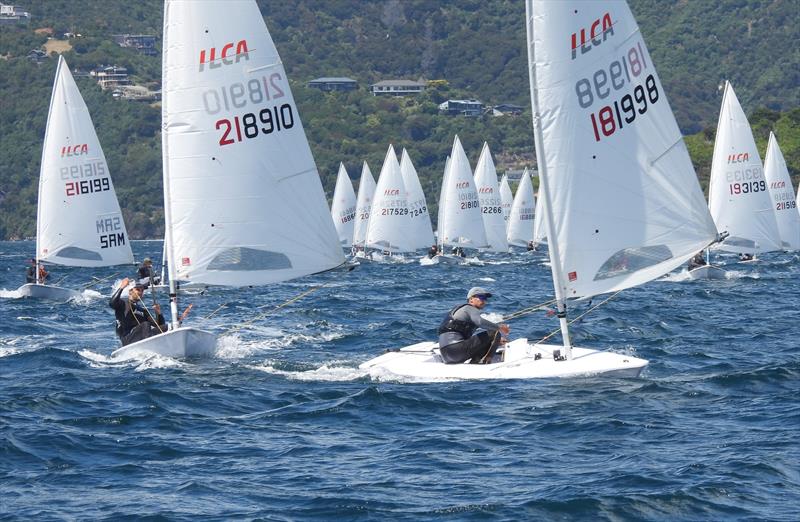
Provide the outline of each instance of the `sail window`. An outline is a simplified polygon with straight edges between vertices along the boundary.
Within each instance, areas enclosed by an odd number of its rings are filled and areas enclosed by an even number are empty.
[[[619,251],[614,254],[603,264],[594,277],[594,281],[626,275],[658,264],[668,260],[673,257],[672,251],[665,245],[656,245],[637,248],[627,248]]]
[[[254,271],[287,269],[292,268],[291,262],[285,254],[278,252],[267,251],[244,247],[234,247],[226,250],[217,255],[210,263],[207,268],[208,271]]]
[[[74,246],[66,247],[60,250],[56,253],[56,257],[89,261],[102,261],[102,257],[99,253]]]

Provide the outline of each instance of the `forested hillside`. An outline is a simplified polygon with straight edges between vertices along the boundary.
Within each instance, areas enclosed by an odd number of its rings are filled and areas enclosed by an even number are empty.
[[[367,160],[376,176],[389,143],[409,149],[431,204],[436,198],[441,174],[454,134],[458,133],[474,165],[483,140],[489,142],[500,170],[534,164],[525,54],[524,2],[508,0],[416,1],[291,0],[283,2],[258,2],[283,59],[326,190],[332,192],[339,160],[357,180],[362,160]],[[793,175],[800,174],[800,27],[797,0],[629,0],[684,133],[702,182],[707,178],[723,79],[731,80],[753,126],[763,154],[769,129],[775,131]],[[31,50],[54,42],[38,29],[50,28],[56,38],[68,32],[82,35],[62,43],[72,48],[63,54],[71,68],[85,71],[111,63],[127,67],[136,83],[157,88],[160,81],[160,55],[146,57],[112,42],[112,33],[157,34],[160,52],[161,1],[126,2],[119,0],[21,0],[17,3],[33,15],[29,25],[0,27],[0,238],[26,237],[35,233],[36,195],[41,148],[56,61],[53,55],[37,64],[26,57]],[[160,145],[160,111],[158,105],[114,98],[87,77],[77,79],[94,121],[133,237],[158,237],[163,233]],[[437,104],[449,98],[477,98],[489,105],[511,102],[527,108],[522,116],[464,118],[439,114]],[[384,79],[444,80],[417,97],[398,98],[372,97],[368,85]],[[359,90],[345,93],[325,93],[305,86],[310,79],[343,75],[359,81]]]

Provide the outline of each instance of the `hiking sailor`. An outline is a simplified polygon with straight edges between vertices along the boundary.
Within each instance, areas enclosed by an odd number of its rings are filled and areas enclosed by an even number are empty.
[[[482,287],[472,287],[467,294],[467,303],[458,305],[449,311],[438,329],[440,351],[442,358],[446,364],[462,363],[468,360],[473,364],[481,364],[490,363],[499,345],[503,342],[501,334],[506,336],[511,328],[506,324],[497,324],[482,318],[479,311],[486,306],[487,300],[493,295]],[[487,331],[473,335],[477,328],[481,328]]]
[[[153,303],[153,308],[155,312],[155,317],[142,305],[141,298],[146,286],[139,284],[130,289],[127,300],[121,298],[122,290],[127,287],[129,280],[125,277],[110,299],[109,306],[114,309],[116,320],[116,332],[124,347],[132,343],[166,331],[167,327],[159,305]]]
[[[691,270],[707,265],[707,263],[703,255],[702,251],[696,254],[688,263],[687,269],[691,271]]]

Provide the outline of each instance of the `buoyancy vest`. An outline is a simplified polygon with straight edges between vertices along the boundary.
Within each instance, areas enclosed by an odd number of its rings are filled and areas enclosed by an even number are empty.
[[[438,331],[439,335],[450,332],[458,333],[463,336],[464,339],[471,337],[477,328],[478,325],[476,325],[470,321],[467,321],[455,319],[454,315],[459,309],[470,305],[467,303],[458,305],[449,311],[440,325]]]

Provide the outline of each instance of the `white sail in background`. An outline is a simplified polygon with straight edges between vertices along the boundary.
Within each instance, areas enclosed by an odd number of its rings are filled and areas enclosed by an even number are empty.
[[[540,194],[546,201],[549,250],[558,300],[590,296],[642,284],[675,269],[715,239],[716,231],[683,140],[650,56],[632,14],[624,1],[580,1],[536,2],[528,5],[528,45]]]
[[[507,224],[513,202],[513,192],[512,192],[509,184],[507,175],[505,173],[501,179],[499,186],[504,222]]]
[[[350,178],[343,164],[344,163],[340,163],[331,209],[331,215],[342,247],[350,247],[353,243],[355,216],[357,200]]]
[[[475,183],[469,162],[458,137],[456,135],[450,157],[450,161],[442,196],[439,201],[443,208],[441,216],[445,223],[439,225],[440,237],[439,242],[448,246],[458,246],[476,248],[484,248],[488,247]]]
[[[764,163],[765,178],[772,197],[772,204],[775,211],[782,249],[789,251],[800,250],[800,214],[798,210],[796,196],[784,157],[773,133],[771,131]]]
[[[545,219],[546,213],[543,206],[544,204],[544,199],[540,193],[538,198],[536,198],[536,203],[534,215],[534,235],[533,240],[536,245],[546,242],[547,233],[546,232],[546,224]]]
[[[534,241],[534,213],[536,205],[531,178],[529,171],[525,169],[517,189],[512,206],[508,224],[508,243],[517,246],[527,246],[529,242]]]
[[[127,233],[105,157],[86,105],[63,57],[59,56],[44,139],[39,180],[36,256],[38,260],[69,266],[96,267],[132,263],[133,257]]]
[[[726,82],[715,142],[709,188],[709,207],[718,231],[728,232],[729,236],[714,248],[724,251],[753,254],[781,249],[778,228],[760,157],[747,119],[730,83]]]
[[[508,252],[508,243],[506,237],[506,222],[503,211],[502,200],[495,167],[488,144],[484,143],[475,171],[475,179],[486,236],[490,250],[497,252]]]
[[[191,2],[167,0],[165,4],[162,122],[162,144],[164,159],[164,187],[170,280],[180,279],[200,283],[240,286],[278,282],[329,269],[345,261],[284,68],[255,1],[215,1]]]
[[[390,144],[378,180],[371,209],[366,241],[366,246],[387,251],[393,253],[414,251],[409,235],[411,223],[407,199],[407,193],[394,148]]]
[[[445,188],[447,185],[447,179],[450,167],[450,156],[448,155],[446,159],[440,191],[439,195],[437,215],[437,242],[441,251],[443,236],[443,228],[444,222],[443,211],[445,207],[444,203],[445,193]]]
[[[356,207],[356,215],[354,229],[353,244],[363,248],[366,238],[370,213],[376,184],[366,160],[363,164],[361,176],[359,184],[358,195]]]
[[[412,249],[429,248],[434,242],[434,237],[429,213],[425,196],[416,171],[406,150],[402,150],[400,168],[407,194],[408,207],[411,224],[410,231],[410,241]]]

